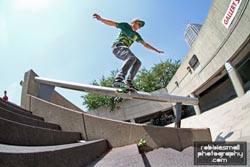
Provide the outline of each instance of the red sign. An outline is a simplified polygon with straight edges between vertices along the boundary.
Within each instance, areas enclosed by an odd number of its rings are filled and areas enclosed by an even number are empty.
[[[222,24],[227,28],[229,27],[233,20],[238,10],[242,0],[231,0],[231,1],[227,10],[226,15],[225,13],[224,17],[222,21]]]

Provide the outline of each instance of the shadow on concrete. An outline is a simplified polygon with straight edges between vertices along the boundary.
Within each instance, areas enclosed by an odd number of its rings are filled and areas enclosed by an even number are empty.
[[[230,132],[226,135],[223,137],[222,134],[224,132],[220,132],[217,136],[215,140],[216,141],[226,141],[226,139],[230,137],[234,132]]]
[[[152,167],[146,155],[144,154],[146,153],[141,153],[141,154],[145,167]]]

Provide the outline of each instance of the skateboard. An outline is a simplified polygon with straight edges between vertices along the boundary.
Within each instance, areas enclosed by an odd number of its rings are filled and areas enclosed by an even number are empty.
[[[119,93],[125,93],[136,92],[136,90],[127,86],[125,83],[118,82],[114,82],[113,86],[117,89],[116,92]]]

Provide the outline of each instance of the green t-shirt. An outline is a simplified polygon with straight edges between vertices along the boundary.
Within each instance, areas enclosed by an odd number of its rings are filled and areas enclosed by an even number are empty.
[[[140,34],[135,31],[133,31],[131,25],[127,23],[117,23],[117,26],[116,27],[121,29],[121,31],[116,39],[114,43],[121,42],[123,42],[126,46],[130,47],[133,43],[135,41],[139,42],[144,40],[142,38],[140,35]]]

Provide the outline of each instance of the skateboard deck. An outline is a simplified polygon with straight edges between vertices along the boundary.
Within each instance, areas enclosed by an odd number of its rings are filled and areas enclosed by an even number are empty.
[[[127,86],[125,83],[116,82],[112,85],[117,89],[116,92],[119,93],[124,93],[135,92],[136,90]]]

